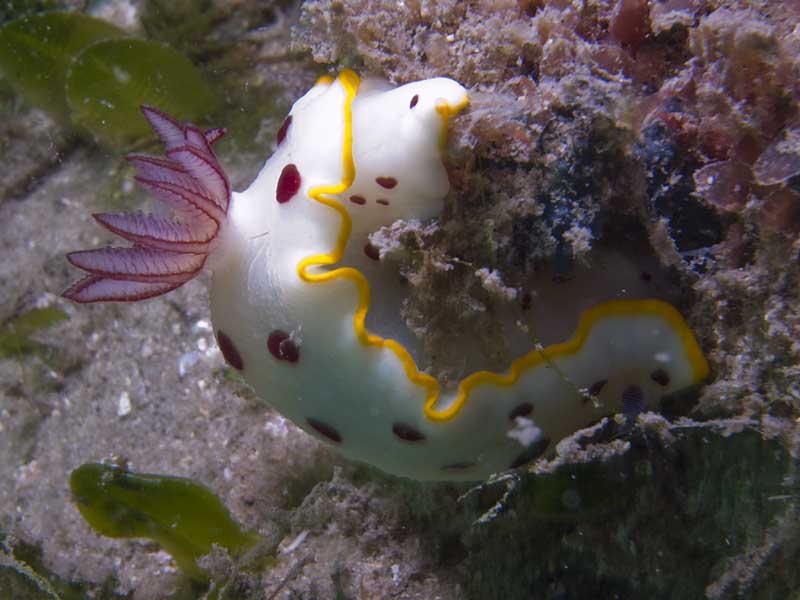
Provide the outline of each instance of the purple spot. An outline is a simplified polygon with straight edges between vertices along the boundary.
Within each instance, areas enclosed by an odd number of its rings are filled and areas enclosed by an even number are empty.
[[[419,97],[416,93],[411,99],[410,101],[409,108],[412,109],[416,106],[419,100]]]
[[[292,121],[292,116],[288,115],[279,129],[277,133],[277,144],[280,145],[284,140],[287,134],[290,125]]]
[[[363,196],[357,195],[350,195],[349,200],[353,203],[358,205],[362,205],[366,204],[366,200]]]
[[[289,334],[282,330],[274,330],[269,334],[267,342],[267,347],[269,351],[276,359],[291,363],[296,363],[299,359],[299,349],[296,343],[290,338]]]
[[[376,203],[384,206],[388,206],[390,204],[388,199],[378,199],[377,198]]]
[[[277,184],[276,197],[278,203],[286,203],[298,192],[301,184],[301,177],[297,167],[293,164],[288,164],[283,168]]]
[[[372,244],[368,242],[364,247],[364,252],[366,256],[372,260],[376,261],[380,261],[380,253],[378,248]]]
[[[414,442],[424,441],[426,439],[425,435],[415,428],[404,423],[398,422],[393,424],[392,431],[397,437],[405,441]]]
[[[397,186],[398,182],[396,178],[392,177],[388,177],[378,176],[375,180],[378,185],[386,189],[392,189]]]
[[[232,367],[241,371],[244,367],[242,358],[236,347],[230,337],[221,330],[218,330],[216,336],[218,345],[226,362]]]
[[[336,443],[340,443],[342,440],[341,436],[336,429],[324,422],[313,418],[306,418],[307,424],[320,434],[329,440]]]

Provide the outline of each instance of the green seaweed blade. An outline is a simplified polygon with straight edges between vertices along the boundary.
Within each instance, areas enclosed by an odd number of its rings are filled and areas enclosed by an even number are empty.
[[[70,488],[78,510],[87,522],[100,534],[116,538],[147,538],[158,542],[175,560],[184,573],[195,579],[204,579],[204,574],[195,561],[210,552],[213,544],[226,548],[233,555],[237,555],[258,541],[256,535],[242,530],[219,499],[207,488],[188,479],[164,475],[135,473],[108,464],[88,463],[77,468],[70,474]]]
[[[67,69],[71,61],[82,50],[98,41],[122,37],[126,33],[107,22],[78,13],[53,12],[26,17],[7,23],[0,30],[0,71],[11,84],[17,93],[49,112],[55,118],[66,125],[70,120],[70,111],[64,94]]]
[[[160,43],[130,38],[100,42],[85,49],[71,64],[67,77],[67,97],[74,122],[87,128],[104,141],[115,143],[124,143],[150,135],[150,129],[139,108],[143,104],[153,105],[184,120],[200,120],[215,108],[216,95],[188,58],[169,47]]]
[[[68,315],[63,311],[55,307],[47,307],[43,308],[35,308],[19,316],[4,323],[0,323],[0,358],[18,357],[33,352],[44,352],[48,346],[30,339],[30,335],[40,330],[48,328],[68,319]]]

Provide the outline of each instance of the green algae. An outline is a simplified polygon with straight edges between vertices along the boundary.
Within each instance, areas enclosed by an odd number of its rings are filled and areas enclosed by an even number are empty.
[[[595,519],[623,509],[632,499],[626,491],[631,489],[630,484],[634,482],[639,483],[647,469],[632,470],[628,473],[599,469],[595,465],[587,464],[568,465],[557,472],[538,476],[528,481],[531,487],[529,502],[527,509],[531,517],[547,520],[570,522]],[[628,483],[627,489],[623,483]]]
[[[81,368],[85,357],[64,346],[57,338],[61,329],[49,330],[63,324],[70,317],[62,310],[54,306],[41,308],[36,308],[4,318],[0,315],[0,360],[7,359],[17,362],[19,369],[19,378],[3,381],[0,387],[0,397],[7,393],[8,397],[26,398],[37,407],[36,412],[43,418],[52,411],[46,402],[41,401],[42,395],[62,389],[65,376]],[[39,419],[34,419],[25,426],[34,428],[21,438],[26,445],[34,440],[33,433],[38,425]]]
[[[472,530],[465,540],[469,548],[467,594],[470,598],[514,600],[533,597],[546,599],[586,597],[587,589],[596,598],[702,598],[716,581],[725,581],[726,573],[744,573],[750,559],[767,547],[773,553],[764,561],[764,569],[790,559],[794,550],[781,548],[777,533],[793,522],[796,501],[793,460],[777,439],[765,440],[759,431],[747,428],[737,433],[717,431],[713,425],[687,421],[671,430],[672,437],[660,438],[637,429],[629,434],[630,450],[601,462],[565,464],[552,474],[524,474],[507,502],[488,524]],[[739,592],[719,597],[788,598],[797,585],[797,577],[763,578],[753,570],[746,584],[736,583]]]
[[[0,358],[17,358],[27,354],[37,354],[44,359],[48,353],[48,346],[29,337],[38,331],[51,327],[67,319],[67,313],[55,307],[33,309],[5,322],[0,324]]]
[[[220,546],[237,557],[257,542],[257,535],[242,530],[219,499],[207,488],[186,478],[154,474],[133,473],[117,466],[107,464],[89,463],[76,468],[70,475],[70,488],[77,508],[86,521],[100,534],[116,538],[146,538],[156,541],[171,555],[184,573],[194,580],[206,580],[206,574],[197,564],[196,560],[212,551],[212,545]]]
[[[0,29],[0,71],[20,95],[44,109],[64,125],[70,123],[70,111],[64,94],[67,70],[71,62],[82,50],[98,41],[125,36],[124,32],[107,22],[77,13],[53,12],[26,17],[9,22]]]
[[[100,42],[82,51],[70,65],[66,81],[66,95],[74,123],[85,127],[100,139],[114,143],[132,141],[150,135],[150,128],[140,111],[141,104],[154,105],[171,114],[179,114],[183,120],[200,120],[214,108],[216,96],[189,59],[167,46],[156,42],[134,39],[119,39]]]
[[[216,105],[216,96],[197,68],[184,55],[162,43],[134,38],[112,24],[76,12],[51,12],[17,19],[0,27],[0,72],[20,96],[45,110],[64,126],[90,132],[94,138],[113,144],[133,142],[150,134],[149,126],[138,110],[141,104],[152,104],[187,119],[198,120],[210,114]]]

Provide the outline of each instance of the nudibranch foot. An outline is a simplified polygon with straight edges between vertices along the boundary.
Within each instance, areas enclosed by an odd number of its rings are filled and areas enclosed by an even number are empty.
[[[174,212],[173,219],[138,213],[103,213],[92,215],[101,225],[134,245],[126,248],[110,247],[70,253],[67,258],[71,263],[89,274],[62,293],[64,297],[80,303],[103,301],[136,301],[164,294],[194,278],[203,268],[226,218],[231,195],[230,184],[211,147],[225,132],[219,128],[203,132],[191,124],[182,125],[168,115],[152,107],[142,106],[142,112],[165,146],[166,158],[134,153],[126,158],[139,170],[136,180]]]

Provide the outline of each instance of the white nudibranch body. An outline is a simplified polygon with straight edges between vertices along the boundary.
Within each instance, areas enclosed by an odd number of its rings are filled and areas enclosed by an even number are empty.
[[[452,80],[439,78],[392,88],[362,81],[348,70],[335,79],[324,78],[295,103],[279,134],[277,149],[247,191],[230,194],[227,181],[209,147],[221,134],[178,124],[156,110],[144,110],[167,146],[167,160],[134,156],[141,180],[174,208],[179,219],[167,225],[148,216],[97,216],[101,223],[138,244],[132,248],[72,253],[70,260],[91,274],[64,294],[78,301],[133,300],[166,292],[194,276],[213,250],[212,318],[222,353],[261,397],[303,429],[351,457],[395,474],[421,480],[477,480],[537,458],[563,437],[625,406],[656,407],[659,398],[705,379],[707,363],[682,317],[668,304],[658,300],[614,300],[598,304],[583,313],[571,340],[529,351],[513,361],[506,372],[475,371],[451,389],[419,370],[405,333],[395,326],[380,327],[386,309],[370,302],[371,290],[399,285],[396,273],[384,272],[378,250],[368,242],[368,234],[399,219],[428,219],[438,214],[450,185],[441,158],[449,120],[469,103],[465,89]]]

